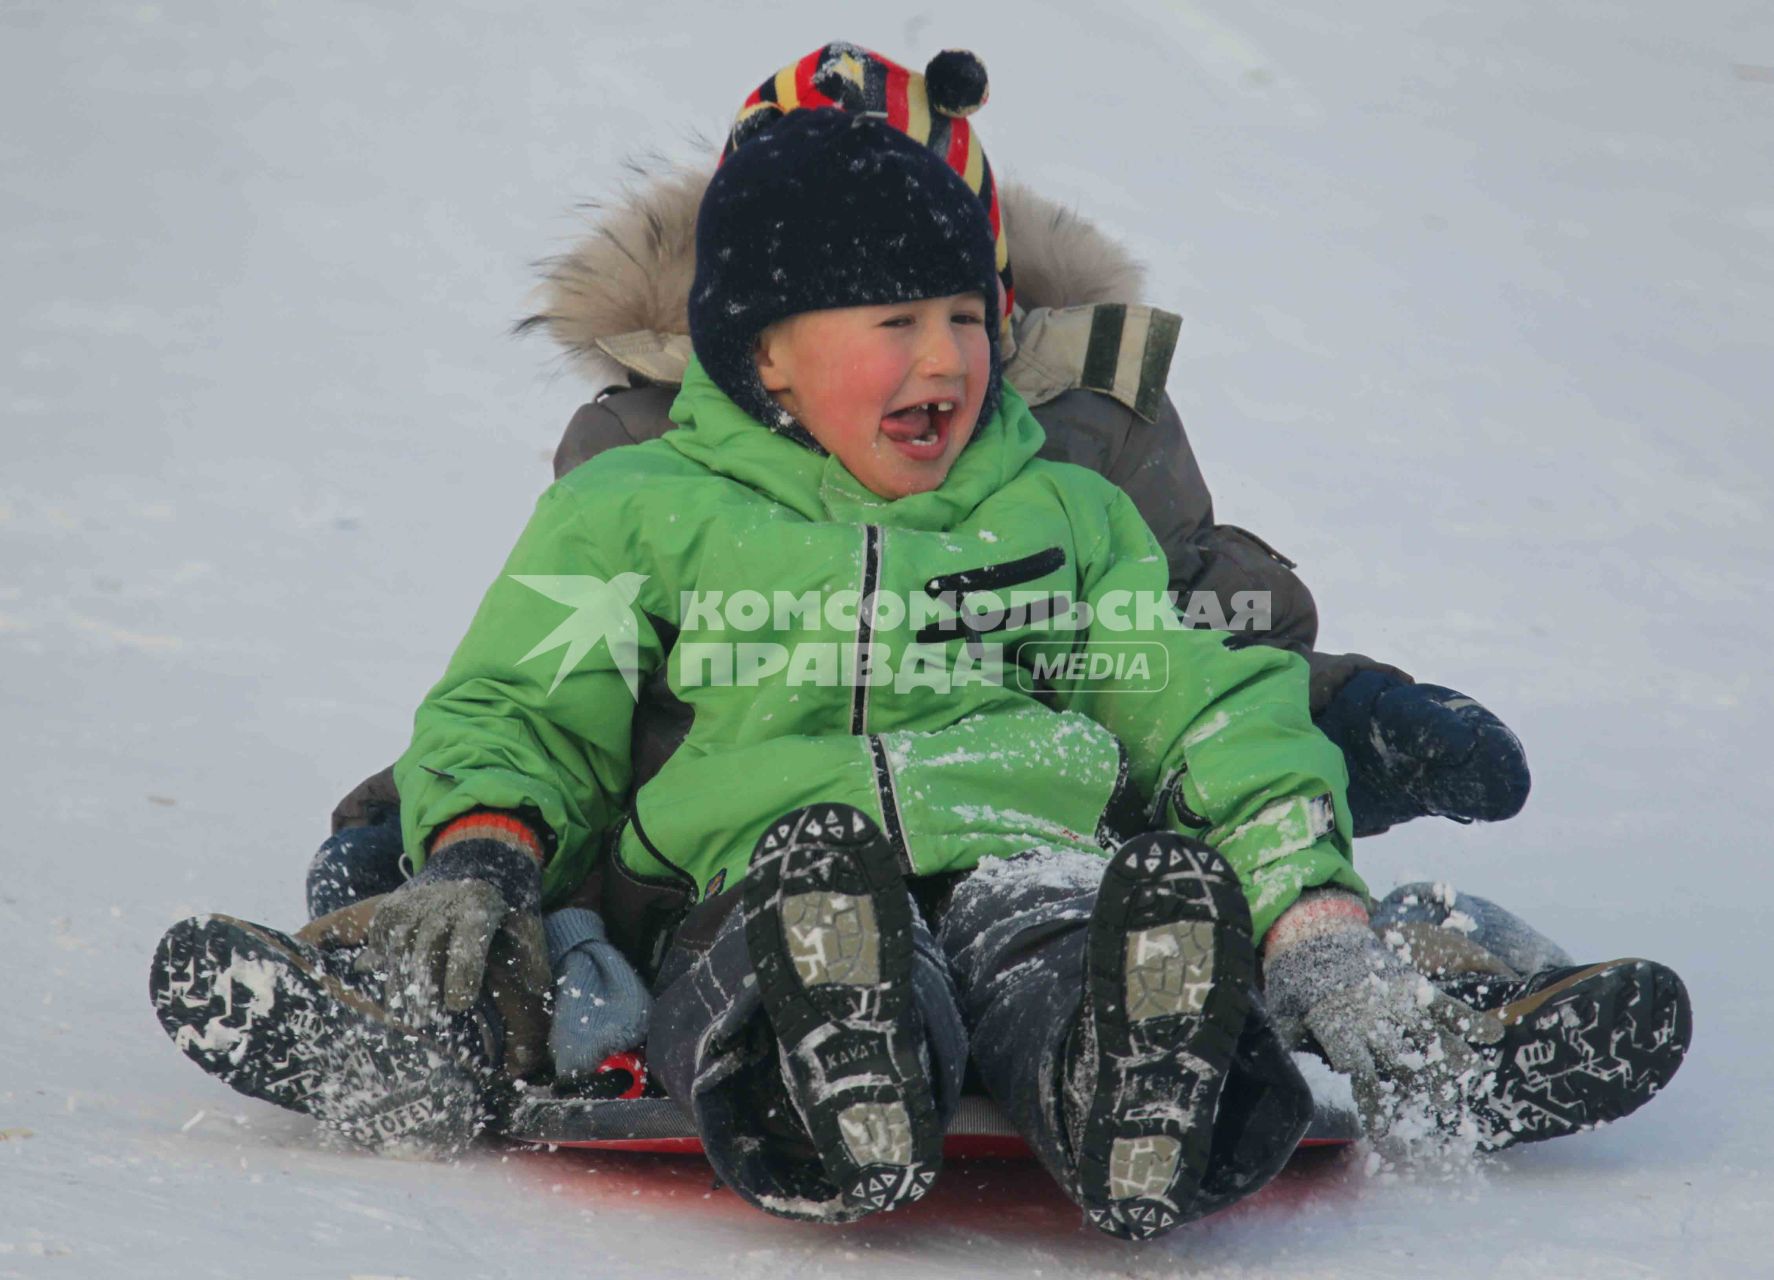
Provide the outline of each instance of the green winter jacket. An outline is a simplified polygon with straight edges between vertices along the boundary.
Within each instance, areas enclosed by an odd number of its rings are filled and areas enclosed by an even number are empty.
[[[695,899],[737,884],[766,825],[788,810],[822,801],[854,804],[880,823],[910,876],[954,871],[1039,846],[1104,852],[1120,839],[1158,825],[1197,835],[1219,848],[1246,883],[1258,938],[1304,888],[1331,882],[1365,892],[1352,867],[1342,754],[1310,724],[1304,660],[1221,632],[1183,629],[1170,608],[1148,606],[1168,588],[1168,565],[1130,499],[1095,472],[1037,458],[1042,429],[1011,387],[937,490],[890,502],[867,491],[840,465],[750,419],[692,362],[663,438],[599,454],[548,489],[442,677],[416,713],[413,742],[395,769],[406,849],[416,867],[435,828],[474,807],[534,810],[556,839],[543,884],[551,905],[571,894],[606,847],[631,877],[680,884]],[[695,713],[688,736],[655,777],[629,796],[635,691],[663,664],[669,686]],[[1097,615],[1080,629],[1077,602]]]

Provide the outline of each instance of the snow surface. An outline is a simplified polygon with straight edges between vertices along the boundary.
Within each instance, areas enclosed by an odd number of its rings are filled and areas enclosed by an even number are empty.
[[[0,973],[0,1277],[959,1276],[1720,1277],[1770,1274],[1769,847],[1770,331],[1774,314],[1774,23],[1754,1],[1284,5],[1279,0],[941,5],[496,3],[492,0],[124,3],[11,0],[0,6],[0,335],[7,371],[0,383]],[[1298,1165],[1258,1199],[1151,1247],[1122,1246],[1086,1230],[1033,1166],[960,1165],[915,1209],[839,1231],[778,1222],[745,1208],[692,1161],[488,1150],[446,1167],[327,1151],[308,1122],[240,1098],[195,1070],[159,1032],[144,995],[149,950],[166,925],[203,909],[293,924],[304,866],[336,797],[402,747],[410,718],[526,517],[562,425],[588,393],[539,341],[509,341],[539,258],[576,233],[571,202],[612,189],[624,154],[653,145],[686,158],[768,71],[833,37],[921,59],[944,45],[975,48],[992,69],[993,100],[978,119],[997,169],[1080,205],[1150,262],[1152,299],[1189,317],[1171,382],[1226,520],[1248,525],[1301,562],[1323,610],[1325,647],[1358,648],[1485,699],[1522,733],[1536,771],[1527,813],[1499,829],[1419,823],[1360,847],[1372,885],[1435,877],[1508,902],[1584,957],[1648,953],[1681,970],[1697,1003],[1694,1055],[1665,1096],[1625,1124],[1451,1175],[1371,1176],[1359,1151]]]

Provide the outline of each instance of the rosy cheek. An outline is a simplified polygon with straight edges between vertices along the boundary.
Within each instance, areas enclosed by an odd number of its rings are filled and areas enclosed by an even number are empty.
[[[872,351],[859,354],[852,367],[851,391],[859,400],[866,400],[872,408],[886,409],[888,403],[905,379],[907,372],[904,361],[893,352]]]

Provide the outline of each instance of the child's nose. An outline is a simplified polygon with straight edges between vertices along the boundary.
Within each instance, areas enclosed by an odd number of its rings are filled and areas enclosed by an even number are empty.
[[[959,339],[945,319],[944,324],[928,326],[920,355],[920,370],[928,376],[939,377],[957,377],[965,372],[966,365]]]

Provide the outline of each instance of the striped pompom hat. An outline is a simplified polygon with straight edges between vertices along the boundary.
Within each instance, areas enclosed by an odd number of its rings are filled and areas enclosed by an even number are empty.
[[[985,67],[972,52],[947,49],[932,58],[921,75],[881,55],[846,42],[832,42],[780,69],[749,95],[736,118],[722,152],[723,161],[736,148],[770,129],[782,116],[799,109],[833,107],[854,113],[875,115],[941,156],[985,204],[995,244],[996,267],[1006,295],[1001,321],[1007,332],[1015,295],[1007,241],[991,167],[968,117],[984,105],[990,93]]]

